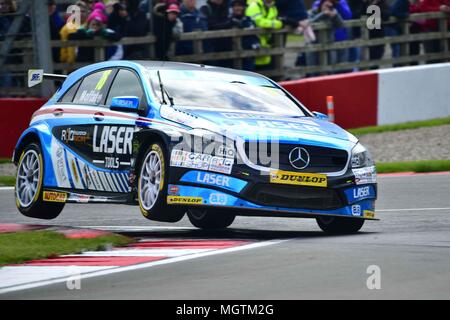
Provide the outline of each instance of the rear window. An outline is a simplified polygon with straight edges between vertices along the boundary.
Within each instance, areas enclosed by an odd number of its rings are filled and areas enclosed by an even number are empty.
[[[94,73],[89,75],[84,78],[74,98],[73,102],[78,104],[97,105],[104,104],[113,73],[113,70],[109,69]]]

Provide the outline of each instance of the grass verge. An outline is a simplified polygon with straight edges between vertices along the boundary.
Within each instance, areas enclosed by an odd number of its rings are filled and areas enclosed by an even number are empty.
[[[103,250],[110,245],[117,246],[129,244],[133,240],[123,236],[114,234],[90,239],[70,239],[61,234],[50,231],[28,231],[26,232],[6,233],[0,234],[0,265],[20,263],[30,260],[39,259],[43,259],[60,255],[79,253],[86,250],[93,251]]]
[[[442,118],[429,120],[409,122],[399,124],[385,125],[352,129],[348,130],[354,135],[358,136],[366,134],[380,133],[384,132],[404,130],[411,129],[415,129],[424,127],[428,127],[444,125],[450,124],[450,117],[445,117],[447,118]]]
[[[11,176],[0,176],[0,186],[14,186],[15,182],[15,177]]]
[[[4,164],[11,163],[11,159],[9,158],[0,158],[0,164]]]
[[[412,161],[402,162],[380,163],[376,164],[378,174],[379,173],[385,173],[408,172],[429,172],[450,171],[450,160],[426,160],[422,161]]]

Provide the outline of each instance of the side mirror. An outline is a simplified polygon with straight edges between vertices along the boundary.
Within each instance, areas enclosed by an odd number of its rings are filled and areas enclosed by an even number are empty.
[[[325,114],[315,111],[311,112],[313,113],[314,117],[322,120],[329,121],[329,117]]]
[[[116,97],[112,98],[110,108],[111,110],[127,112],[137,112],[139,107],[139,98],[135,96],[119,96],[121,97]]]

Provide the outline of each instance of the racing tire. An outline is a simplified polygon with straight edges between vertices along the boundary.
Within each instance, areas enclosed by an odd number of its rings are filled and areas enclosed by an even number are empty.
[[[168,165],[166,159],[166,153],[163,147],[160,143],[152,143],[144,155],[140,166],[138,180],[138,201],[141,212],[147,219],[156,221],[173,223],[181,220],[184,216],[186,211],[183,207],[168,206],[167,201],[166,174]]]
[[[16,180],[14,193],[15,195],[16,205],[19,211],[25,216],[33,218],[45,219],[49,220],[58,217],[64,207],[65,203],[63,202],[49,202],[43,201],[43,189],[44,163],[40,146],[34,142],[25,147],[20,157],[17,168]]]
[[[357,233],[362,227],[365,221],[364,219],[352,218],[330,217],[318,217],[316,220],[320,228],[325,232],[331,234],[350,234]]]
[[[235,219],[235,215],[225,212],[218,210],[196,209],[189,209],[187,213],[189,219],[191,224],[198,228],[203,229],[209,230],[214,229],[224,229],[228,227],[233,223]]]

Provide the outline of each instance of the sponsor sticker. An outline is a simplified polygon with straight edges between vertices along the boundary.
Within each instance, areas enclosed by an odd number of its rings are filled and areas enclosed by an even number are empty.
[[[226,205],[227,203],[227,197],[225,194],[221,193],[211,193],[209,197],[209,203],[215,205]]]
[[[364,210],[363,212],[364,218],[374,218],[375,216],[375,212],[370,210]]]
[[[76,183],[79,183],[79,177],[78,172],[76,166],[75,160],[73,159],[72,158],[71,165],[72,170],[73,174],[73,177]]]
[[[56,192],[44,191],[43,194],[43,201],[52,202],[66,202],[67,198],[67,193],[60,192]]]
[[[39,84],[43,81],[43,77],[44,71],[42,70],[29,70],[28,73],[28,87],[33,87]]]
[[[228,176],[221,174],[209,172],[201,171],[189,171],[183,175],[180,181],[185,182],[198,183],[204,185],[213,186],[230,190],[235,192],[239,192],[247,185],[246,181]]]
[[[86,131],[73,129],[69,127],[70,128],[63,129],[61,132],[61,141],[65,142],[66,143],[70,142],[81,143],[85,143],[89,141],[91,137],[90,136]]]
[[[323,187],[327,187],[327,176],[322,174],[302,173],[293,172],[285,171],[272,171],[270,174],[270,183],[280,184],[299,185],[308,186]]]
[[[357,202],[366,199],[371,198],[375,198],[376,194],[375,192],[375,188],[372,186],[362,186],[360,187],[359,187],[347,189],[345,191],[346,196],[349,202],[350,203]]]
[[[168,196],[167,199],[167,203],[170,204],[181,204],[198,205],[203,204],[203,198],[201,197],[196,197],[178,196]]]
[[[375,166],[371,166],[373,167],[368,167],[356,169],[352,169],[352,171],[355,177],[355,183],[358,185],[365,184],[376,183],[377,179],[377,174]]]
[[[361,206],[359,205],[354,205],[351,207],[352,215],[355,216],[361,216]]]
[[[68,199],[69,201],[73,201],[79,203],[89,203],[90,199],[91,201],[91,197],[90,195],[76,194],[71,194],[69,198]]]
[[[232,170],[234,159],[217,157],[212,157],[210,161],[209,170],[210,171],[218,172],[226,174],[230,174]]]
[[[212,171],[226,174],[230,174],[234,163],[234,159],[208,155],[207,154],[195,153],[176,149],[172,151],[170,162],[170,166],[179,167],[195,169],[208,171]]]
[[[93,152],[96,153],[119,154],[120,155],[131,155],[132,151],[132,143],[134,131],[134,127],[116,126],[98,126],[94,126],[93,139]]]
[[[178,195],[179,193],[179,187],[175,185],[169,185],[169,187],[168,194],[171,195]]]

